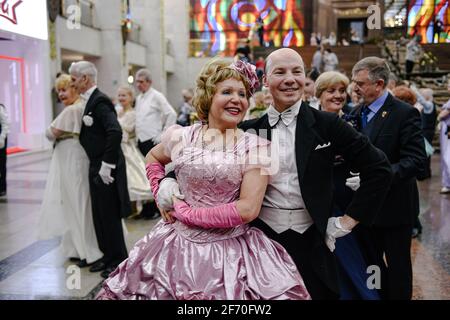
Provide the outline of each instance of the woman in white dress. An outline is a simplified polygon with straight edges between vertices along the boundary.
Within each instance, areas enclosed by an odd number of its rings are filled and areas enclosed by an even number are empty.
[[[39,239],[47,239],[59,236],[63,236],[61,245],[64,256],[69,257],[73,260],[79,260],[77,266],[84,267],[102,258],[103,254],[99,249],[94,229],[88,179],[89,161],[87,155],[78,140],[85,103],[79,99],[79,95],[71,85],[71,78],[67,75],[61,75],[56,81],[55,86],[59,96],[65,107],[61,114],[54,120],[46,132],[47,138],[51,141],[55,141],[55,146],[51,161],[41,212],[41,218],[39,224]]]
[[[136,115],[134,108],[133,110],[134,92],[130,86],[123,86],[118,89],[118,100],[121,106],[121,107],[118,113],[118,120],[122,128],[122,141],[121,146],[126,162],[126,168],[128,188],[130,199],[133,202],[137,202],[139,207],[141,202],[146,201],[153,200],[153,199],[146,173],[144,158],[137,147],[135,131]]]

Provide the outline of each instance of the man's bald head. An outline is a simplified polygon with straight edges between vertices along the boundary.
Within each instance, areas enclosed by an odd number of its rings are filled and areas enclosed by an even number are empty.
[[[290,59],[299,60],[304,68],[304,63],[302,58],[298,52],[290,48],[282,48],[274,51],[267,56],[265,66],[265,73],[268,74],[271,70],[272,65],[273,67],[273,61],[283,60],[286,59]]]
[[[294,50],[287,48],[282,48],[271,53],[266,60],[266,71],[263,80],[265,87],[267,87],[273,96],[274,106],[279,112],[282,112],[299,101],[302,97],[305,84],[305,74],[303,61],[300,55]]]

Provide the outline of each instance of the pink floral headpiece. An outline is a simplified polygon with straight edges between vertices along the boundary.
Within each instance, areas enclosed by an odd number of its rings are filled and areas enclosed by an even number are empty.
[[[247,82],[249,87],[250,94],[253,95],[257,88],[259,87],[260,83],[258,77],[256,73],[256,67],[253,65],[249,63],[239,60],[233,63],[228,67],[235,70],[241,74]]]

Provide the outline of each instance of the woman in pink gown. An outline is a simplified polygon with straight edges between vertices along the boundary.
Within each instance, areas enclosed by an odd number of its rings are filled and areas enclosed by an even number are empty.
[[[218,59],[206,64],[197,81],[197,88],[194,103],[201,119],[208,121],[206,125],[198,124],[188,127],[172,126],[163,135],[161,144],[157,145],[147,156],[147,171],[153,193],[157,195],[160,180],[165,174],[163,165],[173,161],[176,175],[185,201],[174,199],[174,211],[169,213],[162,211],[163,218],[148,235],[136,243],[129,256],[105,281],[96,299],[178,299],[224,300],[311,299],[304,283],[291,258],[282,246],[270,239],[261,231],[248,225],[259,213],[269,177],[271,159],[267,155],[271,142],[237,129],[248,108],[248,98],[257,86],[257,78],[253,67],[240,61],[231,65],[226,60]]]

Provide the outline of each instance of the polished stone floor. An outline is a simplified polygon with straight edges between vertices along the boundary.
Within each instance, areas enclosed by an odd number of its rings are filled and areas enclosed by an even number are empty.
[[[39,212],[50,160],[51,152],[41,152],[8,158],[8,196],[4,199],[0,199],[0,300],[35,299],[91,299],[98,290],[102,279],[98,273],[91,273],[86,269],[81,269],[79,274],[61,254],[59,247],[60,239],[38,241],[36,227],[39,217]],[[432,179],[419,183],[421,203],[421,218],[423,225],[423,235],[413,241],[414,299],[450,299],[450,195],[440,195],[439,157],[438,154],[433,160],[434,175]],[[141,237],[152,228],[156,221],[126,220],[128,232],[126,239],[128,250]]]

